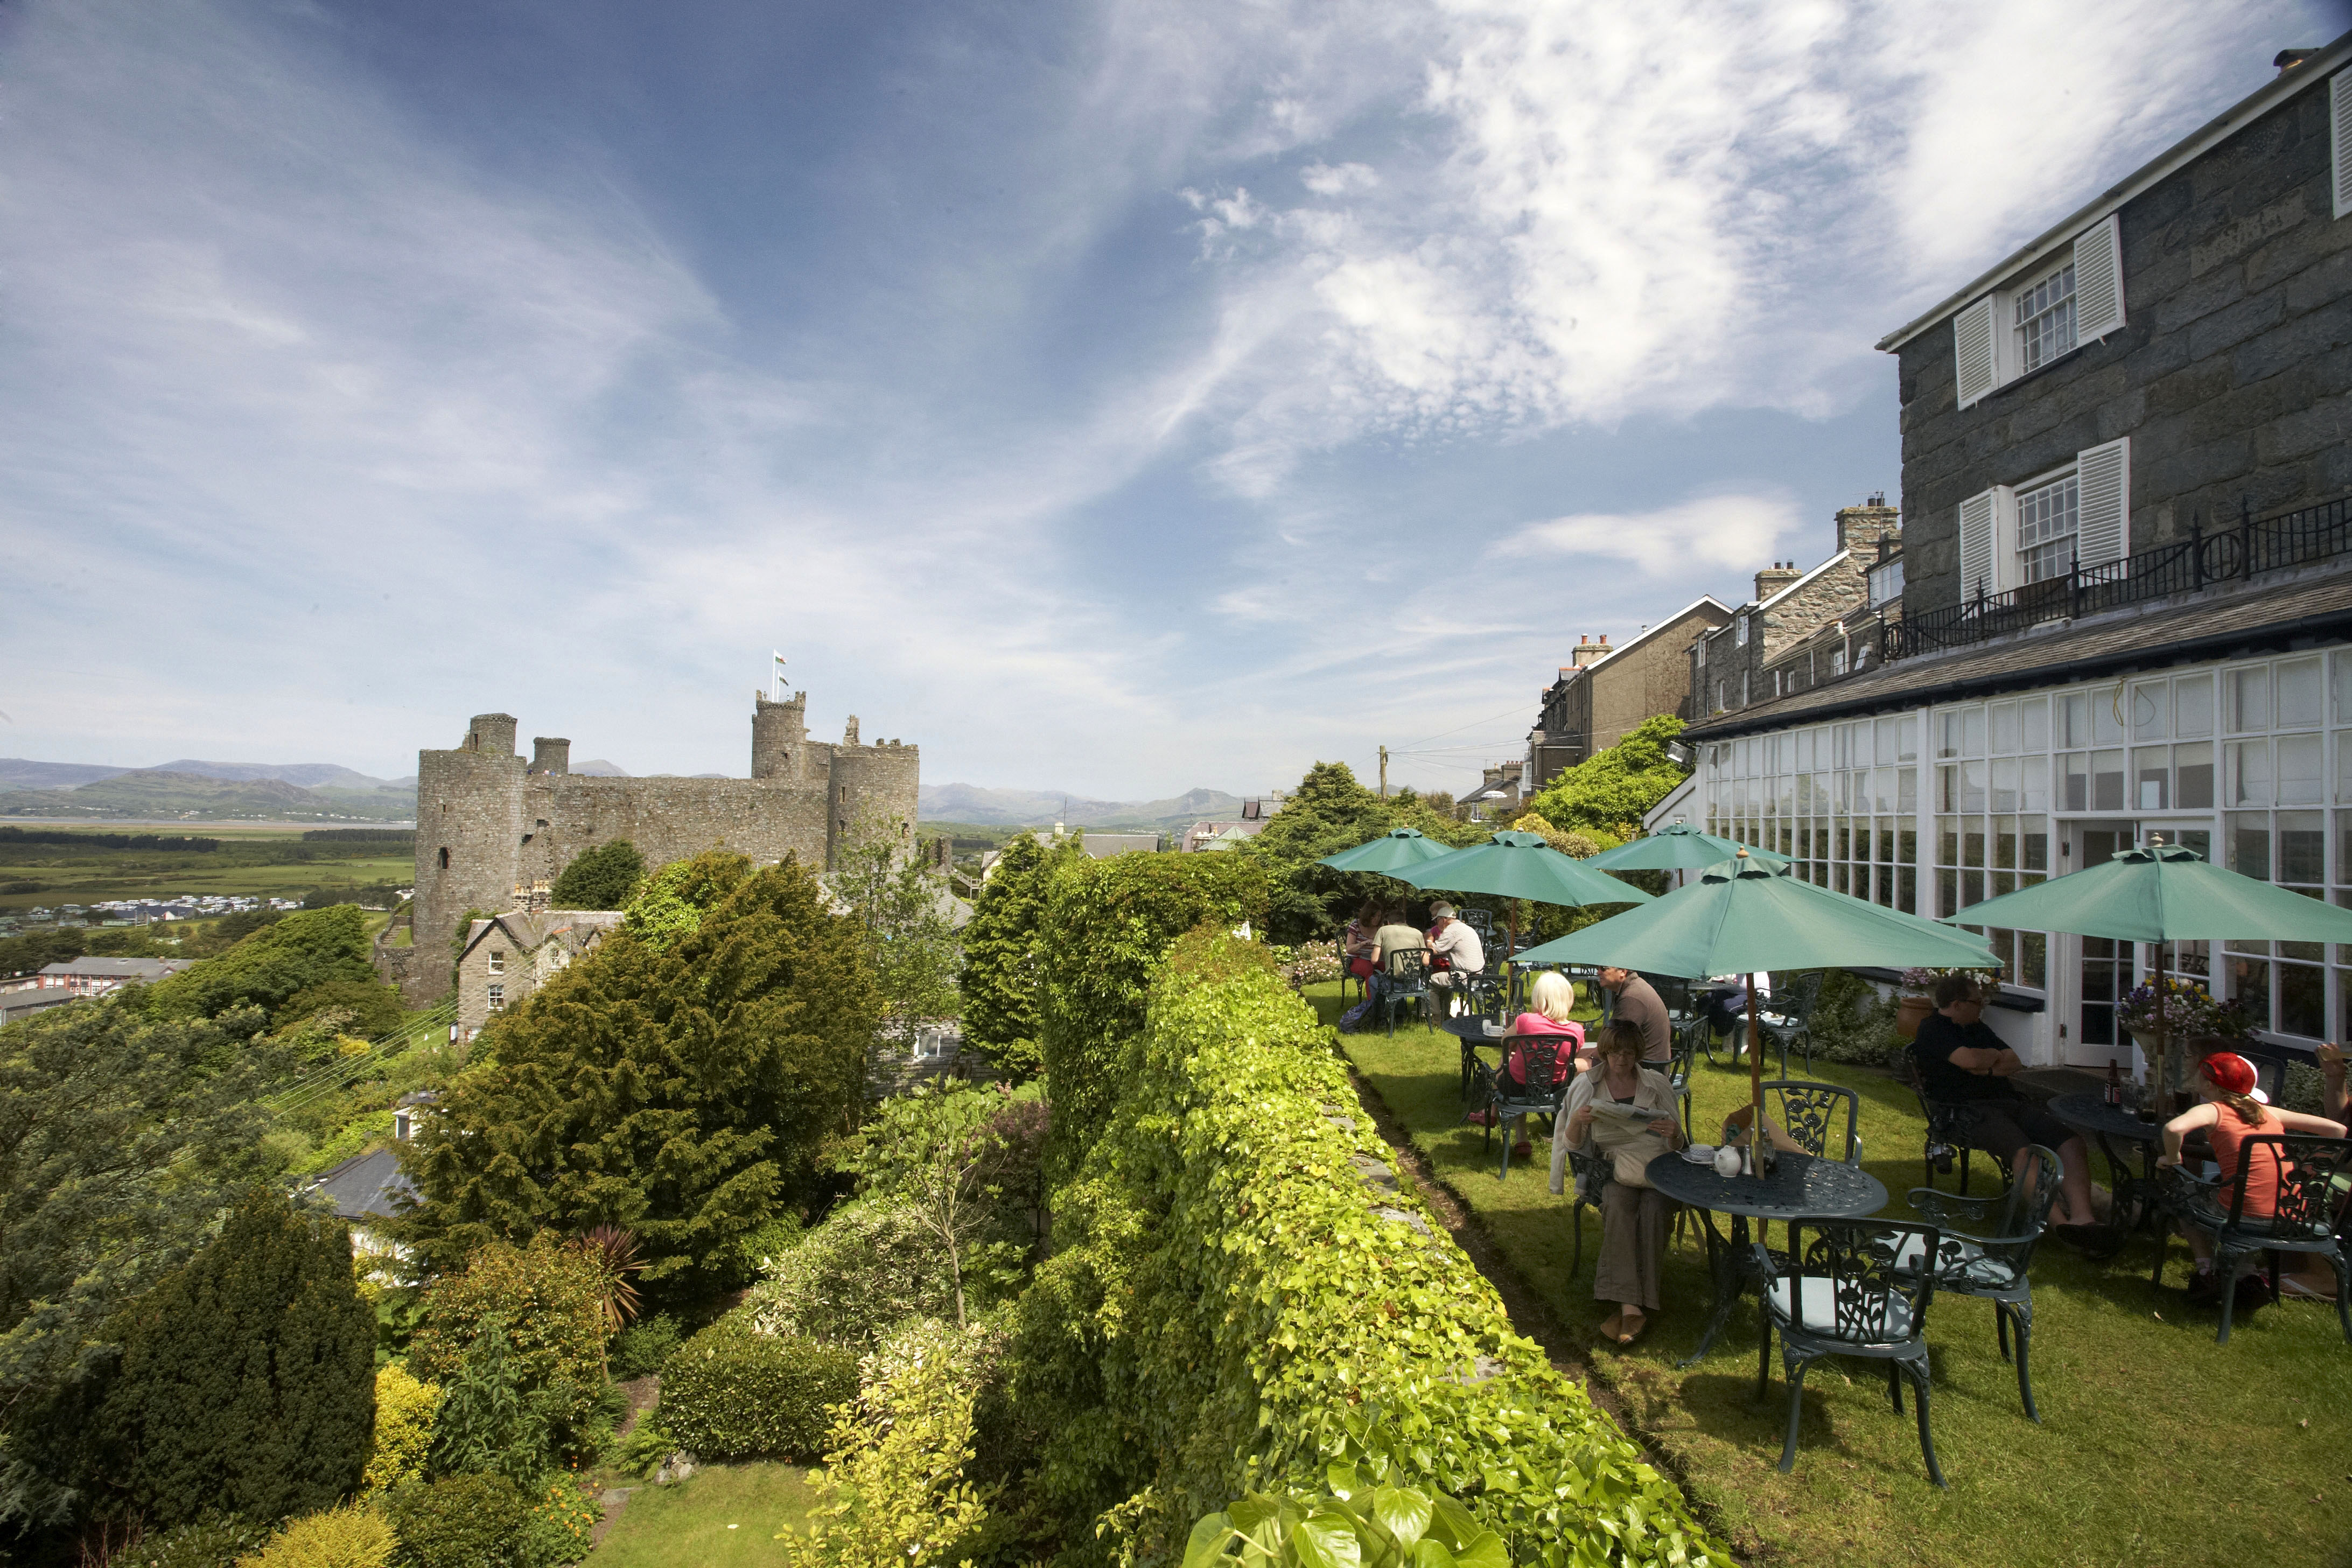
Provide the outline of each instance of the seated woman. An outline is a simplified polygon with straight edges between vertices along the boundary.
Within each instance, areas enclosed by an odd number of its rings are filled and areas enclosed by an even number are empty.
[[[2201,1128],[2207,1134],[2221,1173],[2217,1207],[2202,1208],[2204,1217],[2218,1225],[2226,1220],[2228,1196],[2246,1157],[2247,1138],[2292,1132],[2337,1138],[2347,1136],[2341,1122],[2294,1111],[2277,1110],[2253,1098],[2258,1076],[2252,1063],[2232,1053],[2218,1052],[2203,1058],[2195,1076],[2201,1102],[2166,1123],[2158,1166],[2180,1166],[2183,1139]],[[2223,1289],[2237,1289],[2240,1308],[2258,1306],[2268,1300],[2268,1289],[2256,1275],[2232,1285],[2215,1278],[2211,1240],[2196,1226],[2183,1226],[2196,1261],[2196,1273],[2188,1289],[2192,1302],[2217,1302]],[[2275,1152],[2259,1149],[2246,1173],[2243,1215],[2266,1218],[2275,1213],[2279,1176]]]
[[[1559,1052],[1573,1056],[1584,1048],[1584,1027],[1570,1017],[1577,1002],[1574,984],[1557,972],[1546,971],[1537,976],[1529,993],[1529,1008],[1517,1016],[1505,1034],[1514,1042],[1499,1072],[1507,1090],[1524,1091],[1530,1080],[1530,1066],[1541,1070],[1548,1079],[1556,1075],[1555,1058]]]
[[[1381,908],[1377,900],[1368,899],[1360,907],[1353,919],[1343,931],[1340,940],[1343,959],[1349,973],[1360,981],[1369,980],[1376,966],[1378,952],[1377,933],[1381,921]]]
[[[1645,1166],[1658,1154],[1683,1146],[1668,1079],[1642,1064],[1643,1037],[1639,1028],[1621,1021],[1604,1026],[1597,1033],[1598,1058],[1591,1069],[1580,1074],[1571,1085],[1555,1129],[1551,1191],[1560,1194],[1570,1150],[1607,1159],[1612,1175],[1601,1192],[1601,1241],[1594,1278],[1594,1298],[1617,1309],[1600,1325],[1602,1335],[1619,1345],[1632,1344],[1660,1303],[1659,1275],[1671,1203],[1648,1182]]]

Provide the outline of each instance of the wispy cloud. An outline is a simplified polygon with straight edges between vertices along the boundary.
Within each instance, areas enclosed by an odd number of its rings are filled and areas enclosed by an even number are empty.
[[[1769,558],[1780,541],[1806,532],[1809,523],[1790,498],[1727,494],[1693,499],[1639,513],[1580,513],[1528,524],[1499,542],[1490,553],[1500,562],[1558,557],[1623,561],[1649,577],[1690,581],[1695,566],[1717,574],[1737,574]]]

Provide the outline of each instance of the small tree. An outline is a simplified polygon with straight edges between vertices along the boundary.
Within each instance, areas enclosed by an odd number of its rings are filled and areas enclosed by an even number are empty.
[[[536,1479],[547,1461],[547,1430],[522,1385],[523,1371],[512,1355],[504,1319],[494,1312],[479,1320],[471,1342],[441,1392],[435,1412],[427,1471],[435,1477],[498,1472],[524,1488]]]
[[[908,826],[898,818],[859,821],[826,882],[860,924],[887,1021],[898,1024],[954,1016],[958,1001],[955,980],[960,960],[960,939],[951,920],[952,898],[944,882],[908,851]]]
[[[1040,1044],[1038,942],[1052,879],[1058,867],[1082,853],[1075,840],[1065,840],[1049,849],[1030,833],[1013,837],[992,867],[963,933],[961,985],[964,1041],[986,1053],[995,1064],[1018,1078],[1034,1077],[1044,1066]]]
[[[560,875],[551,893],[555,907],[564,909],[614,910],[622,909],[646,870],[644,858],[628,839],[616,839],[588,848],[572,861]]]
[[[1004,1142],[995,1120],[1008,1100],[1003,1090],[966,1087],[938,1090],[928,1086],[886,1102],[869,1130],[858,1162],[868,1194],[897,1198],[938,1246],[948,1272],[958,1328],[968,1323],[966,1280],[969,1270],[986,1255],[975,1251],[1003,1228],[1005,1188],[1001,1177]]]
[[[108,1335],[122,1343],[121,1358],[100,1409],[98,1425],[123,1505],[159,1524],[177,1524],[215,1509],[268,1521],[331,1507],[359,1487],[371,1452],[374,1413],[374,1317],[356,1289],[347,1233],[339,1222],[295,1212],[281,1196],[257,1191],[234,1210],[217,1239],[114,1321]]]
[[[1529,803],[1529,809],[1563,831],[1588,829],[1627,839],[1638,833],[1642,817],[1686,777],[1689,771],[1668,758],[1664,746],[1685,727],[1680,718],[1668,714],[1650,718],[1625,733],[1617,744],[1565,771]]]

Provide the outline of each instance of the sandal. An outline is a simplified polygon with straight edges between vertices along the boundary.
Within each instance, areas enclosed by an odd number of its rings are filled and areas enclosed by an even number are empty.
[[[1600,1323],[1600,1332],[1602,1339],[1608,1342],[1614,1344],[1626,1342],[1622,1337],[1623,1330],[1622,1310],[1612,1313]]]
[[[1620,1326],[1614,1341],[1621,1347],[1630,1345],[1637,1341],[1647,1325],[1647,1318],[1645,1313],[1627,1328],[1623,1322],[1623,1315],[1621,1310],[1619,1318]]]

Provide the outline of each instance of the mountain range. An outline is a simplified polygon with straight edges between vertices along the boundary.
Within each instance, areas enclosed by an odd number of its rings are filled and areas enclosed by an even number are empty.
[[[0,758],[0,816],[93,820],[173,818],[406,822],[415,812],[415,778],[383,780],[331,763],[256,764],[180,759],[152,768],[127,768]]]
[[[1176,830],[1201,820],[1232,820],[1241,816],[1242,798],[1213,788],[1195,788],[1175,797],[1139,802],[1101,801],[1052,791],[994,789],[958,783],[919,788],[919,818],[926,822],[949,822],[996,826],[1045,826],[1057,821],[1075,826]]]

